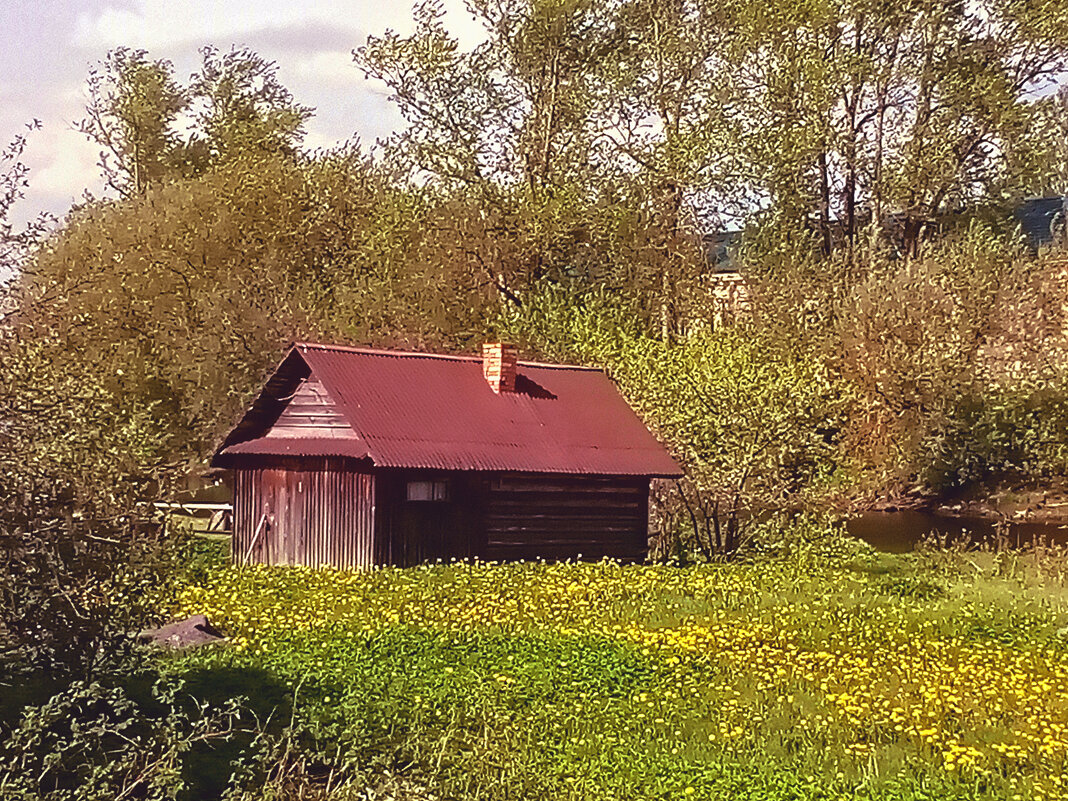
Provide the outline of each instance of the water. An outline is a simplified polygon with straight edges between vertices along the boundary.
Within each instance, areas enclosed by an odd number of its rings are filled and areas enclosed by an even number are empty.
[[[899,553],[910,551],[931,532],[948,535],[952,539],[957,539],[967,534],[975,541],[993,540],[997,534],[994,521],[978,518],[947,517],[924,511],[868,512],[847,522],[847,528],[850,534],[865,541],[880,551]],[[1023,546],[1041,537],[1047,542],[1068,544],[1068,524],[1027,522],[1010,524],[1008,530],[1009,544],[1013,546]]]

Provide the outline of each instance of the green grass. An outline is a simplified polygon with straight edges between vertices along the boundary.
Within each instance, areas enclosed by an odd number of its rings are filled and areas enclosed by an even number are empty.
[[[1068,598],[1060,559],[1049,555],[973,554],[870,555],[831,562],[770,561],[685,568],[599,564],[449,565],[358,573],[267,568],[202,570],[173,600],[177,613],[205,612],[233,636],[229,645],[173,659],[170,671],[266,676],[287,690],[281,709],[298,723],[306,771],[331,774],[331,788],[355,788],[401,775],[415,797],[595,799],[725,798],[778,799],[993,799],[1066,797],[1061,789],[1068,751]]]

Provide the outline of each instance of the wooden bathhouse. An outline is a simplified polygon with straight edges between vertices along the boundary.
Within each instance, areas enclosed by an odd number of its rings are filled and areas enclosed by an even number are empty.
[[[477,557],[486,560],[596,558],[643,559],[647,550],[649,481],[654,477],[678,477],[680,469],[624,401],[614,384],[598,369],[518,361],[514,347],[498,343],[484,346],[482,356],[451,356],[300,343],[294,345],[245,415],[217,451],[212,464],[233,471],[234,505],[233,556],[237,562],[344,567],[414,564],[429,560]]]

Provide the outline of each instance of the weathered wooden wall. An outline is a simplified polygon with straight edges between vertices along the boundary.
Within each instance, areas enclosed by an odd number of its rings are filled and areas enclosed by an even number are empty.
[[[311,377],[302,381],[277,419],[265,435],[269,438],[297,439],[314,438],[344,438],[355,439],[357,435],[337,408],[335,402],[318,379]]]
[[[485,559],[506,561],[541,558],[553,560],[581,557],[585,559],[608,557],[624,560],[643,560],[647,554],[649,482],[647,478],[570,476],[505,475],[488,480],[484,503]]]
[[[252,549],[250,561],[278,565],[332,565],[345,568],[378,565],[411,565],[438,560],[477,558],[499,561],[609,557],[628,561],[643,560],[647,553],[649,479],[641,477],[606,477],[386,470],[359,472],[343,459],[277,458],[235,471],[234,561],[242,561],[264,513],[273,519]],[[447,501],[407,501],[408,480],[447,480],[450,494]]]
[[[473,473],[434,473],[422,471],[386,470],[376,473],[377,543],[376,557],[378,563],[405,566],[438,560],[468,559],[482,556],[484,545],[481,517],[484,479]],[[405,499],[408,480],[431,480],[443,478],[448,481],[449,501],[409,501]]]
[[[543,558],[547,560],[615,558],[628,561],[643,560],[647,552],[648,520],[648,478],[636,477],[551,476],[512,474],[447,473],[451,495],[448,502],[406,501],[406,481],[432,479],[436,474],[406,471],[384,471],[376,476],[378,520],[376,561],[383,564],[411,565],[438,559],[478,558],[500,562]]]
[[[252,547],[249,561],[275,565],[331,565],[347,568],[374,565],[374,475],[353,469],[345,460],[321,458],[274,458],[235,471],[233,558],[239,563],[244,559],[264,515],[269,519]]]

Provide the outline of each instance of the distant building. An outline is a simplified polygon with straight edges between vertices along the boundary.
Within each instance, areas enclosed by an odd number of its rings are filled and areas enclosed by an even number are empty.
[[[647,550],[649,482],[652,477],[680,477],[678,466],[632,411],[607,376],[598,369],[517,361],[515,348],[497,343],[484,346],[482,357],[410,353],[299,342],[292,348],[253,404],[216,453],[212,465],[234,471],[234,557],[237,562],[345,567],[412,564],[440,559],[471,558],[494,560],[589,558],[644,559]]]
[[[712,272],[738,272],[733,251],[741,244],[742,236],[742,230],[727,230],[705,235],[701,238],[706,262]]]
[[[738,269],[733,250],[741,243],[742,231],[734,230],[704,235],[703,240],[706,262],[709,268],[706,279],[708,285],[709,321],[713,327],[718,328],[733,322],[749,310],[750,293],[748,284]]]
[[[1068,246],[1068,231],[1066,231],[1066,218],[1068,218],[1068,197],[1060,197],[1029,198],[1015,208],[1013,215],[1032,248],[1036,250],[1045,246]]]

